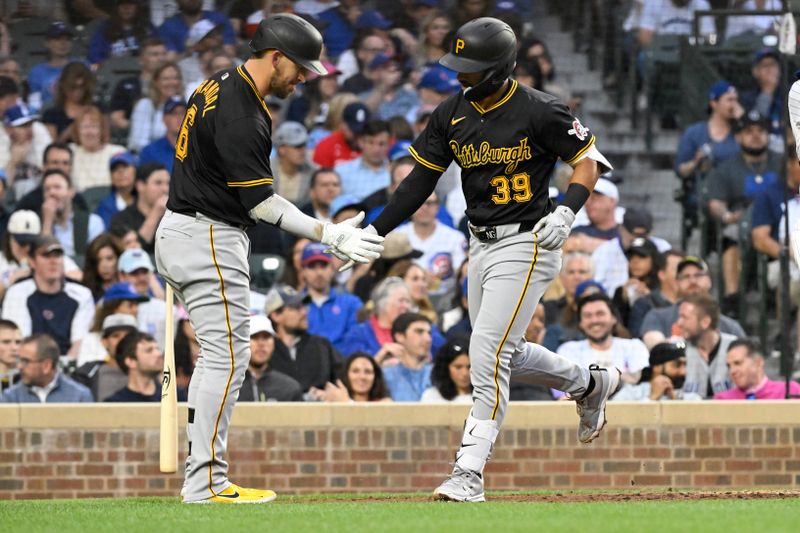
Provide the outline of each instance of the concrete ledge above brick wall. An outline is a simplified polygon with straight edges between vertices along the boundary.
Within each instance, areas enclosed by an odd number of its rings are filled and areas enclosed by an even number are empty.
[[[608,409],[609,426],[593,445],[582,445],[575,440],[577,419],[573,403],[513,403],[487,469],[487,487],[491,490],[658,487],[705,488],[800,487],[800,402],[739,402],[612,404]],[[242,485],[267,486],[285,493],[345,491],[429,491],[447,474],[468,408],[464,406],[407,404],[354,405],[304,404],[238,404],[229,440],[230,477]],[[99,405],[0,406],[0,498],[30,498],[177,495],[182,482],[180,475],[166,476],[158,473],[158,404]],[[186,451],[185,433],[181,431],[180,450]],[[181,406],[180,420],[186,420],[186,408]]]

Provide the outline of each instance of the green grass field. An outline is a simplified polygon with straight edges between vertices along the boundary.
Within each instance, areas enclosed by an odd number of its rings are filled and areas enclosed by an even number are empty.
[[[486,532],[499,533],[521,531],[598,533],[607,531],[656,532],[787,532],[800,530],[800,499],[707,499],[684,501],[643,501],[634,497],[627,501],[552,503],[540,501],[542,493],[530,494],[531,501],[525,501],[526,495],[515,496],[516,501],[503,500],[479,504],[459,504],[424,501],[421,495],[343,495],[312,497],[281,497],[271,504],[248,506],[192,506],[180,504],[177,498],[143,498],[2,502],[0,506],[0,529],[4,532],[140,532],[155,533],[192,532],[318,532],[327,531],[356,532]]]

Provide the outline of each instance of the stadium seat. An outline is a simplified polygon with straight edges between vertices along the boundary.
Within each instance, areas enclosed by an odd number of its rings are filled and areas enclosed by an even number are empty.
[[[109,194],[111,187],[109,186],[93,186],[95,187],[90,187],[81,192],[88,205],[90,212],[94,212],[102,200]]]
[[[282,276],[285,266],[285,260],[281,256],[270,254],[251,254],[249,260],[251,283],[252,288],[264,291],[269,290]]]

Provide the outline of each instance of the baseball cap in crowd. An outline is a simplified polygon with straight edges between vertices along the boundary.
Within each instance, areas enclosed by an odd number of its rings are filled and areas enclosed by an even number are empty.
[[[375,69],[396,60],[394,56],[390,56],[386,54],[382,53],[377,53],[368,66],[369,69]]]
[[[365,126],[370,119],[371,114],[368,108],[363,103],[355,102],[346,106],[343,111],[343,119],[351,131],[357,134],[362,132]]]
[[[332,263],[332,255],[326,252],[328,247],[320,243],[308,243],[303,249],[301,257],[301,265],[305,267],[314,262],[319,262]]]
[[[141,302],[145,302],[149,300],[149,297],[141,295],[135,291],[130,283],[124,282],[120,282],[112,285],[106,290],[103,296],[103,301],[122,300],[127,300]]]
[[[582,296],[586,296],[597,293],[601,293],[605,294],[605,289],[602,284],[595,280],[591,279],[582,282],[577,285],[575,291],[575,300],[579,300]]]
[[[685,356],[686,344],[681,341],[676,342],[663,342],[655,345],[650,352],[649,362],[651,367],[663,364],[680,358]]]
[[[209,35],[214,31],[222,28],[223,24],[216,24],[207,19],[202,19],[192,25],[189,31],[187,41],[187,46],[193,46]]]
[[[165,114],[169,114],[173,112],[176,108],[181,107],[186,108],[187,105],[184,99],[180,96],[174,95],[167,99],[164,105],[163,112]]]
[[[73,30],[70,25],[65,22],[61,21],[53,21],[48,27],[46,34],[46,38],[50,39],[53,38],[57,38],[65,35],[68,36],[73,37],[75,34]]]
[[[653,223],[653,218],[650,212],[642,208],[630,207],[624,211],[622,226],[631,233],[638,235],[642,234],[642,229],[644,234],[649,234],[652,229]]]
[[[638,237],[633,240],[629,249],[627,250],[625,255],[629,258],[634,255],[642,257],[648,257],[653,258],[657,256],[659,252],[654,243],[649,239],[642,237]]]
[[[131,153],[127,152],[121,152],[112,156],[109,162],[109,168],[113,171],[118,165],[131,166],[135,166],[136,161],[134,157]]]
[[[688,266],[694,266],[698,268],[704,272],[708,272],[708,266],[705,261],[698,257],[694,256],[686,256],[678,263],[676,271],[678,275]]]
[[[356,21],[355,26],[356,29],[369,29],[373,28],[382,29],[389,29],[393,24],[379,12],[375,10],[364,10]]]
[[[757,109],[752,109],[746,113],[735,123],[735,130],[737,133],[745,129],[750,126],[755,125],[759,126],[763,129],[768,131],[770,128],[770,122],[769,118],[763,115]]]
[[[412,145],[411,141],[405,140],[399,140],[393,144],[390,148],[388,153],[388,157],[389,161],[394,161],[401,158],[406,157],[411,157],[409,149]]]
[[[383,243],[384,249],[381,255],[381,259],[388,260],[415,259],[422,256],[423,252],[413,248],[406,234],[398,232],[390,232],[385,238]]]
[[[308,133],[304,125],[298,122],[292,121],[287,121],[280,124],[275,133],[275,137],[274,138],[276,146],[284,146],[286,145],[296,147],[306,146],[305,145],[308,139]]]
[[[332,201],[329,210],[331,218],[335,218],[338,213],[349,208],[359,211],[367,211],[366,207],[356,196],[348,194],[342,194]]]
[[[441,94],[455,94],[461,90],[461,85],[458,80],[448,72],[453,72],[439,67],[431,67],[423,74],[418,85],[418,89],[429,89]]]
[[[754,56],[753,65],[758,64],[762,60],[766,58],[772,58],[779,62],[781,57],[779,52],[776,48],[768,48],[759,49]]]
[[[265,332],[274,337],[275,333],[271,320],[265,315],[258,314],[250,316],[250,335],[251,337],[259,333]]]
[[[119,258],[118,263],[118,267],[121,272],[128,274],[143,268],[151,272],[155,271],[151,260],[148,254],[143,249],[128,249],[123,252]]]
[[[49,235],[39,235],[34,242],[33,249],[34,254],[40,253],[43,254],[48,254],[53,252],[60,251],[63,255],[64,251],[61,242],[56,237]]]
[[[13,212],[8,221],[7,228],[8,233],[12,235],[15,240],[21,243],[30,243],[35,241],[41,232],[41,224],[40,219],[36,212],[29,210],[21,210]]]
[[[107,316],[103,321],[102,326],[102,336],[106,337],[120,330],[128,330],[132,333],[138,329],[138,325],[136,320],[132,315],[119,313],[115,313]]]
[[[290,286],[286,285],[278,285],[270,290],[266,296],[264,312],[267,316],[271,313],[286,306],[296,308],[307,304],[311,301],[311,297],[300,293]]]
[[[598,179],[593,192],[606,196],[610,197],[616,200],[619,200],[619,194],[617,186],[609,180],[604,178]]]
[[[737,94],[736,88],[729,82],[725,80],[719,80],[712,85],[709,91],[709,100],[718,100],[722,96],[728,93]]]
[[[4,114],[3,120],[5,125],[9,127],[17,127],[25,125],[38,119],[37,115],[31,113],[26,106],[15,105],[7,109]]]

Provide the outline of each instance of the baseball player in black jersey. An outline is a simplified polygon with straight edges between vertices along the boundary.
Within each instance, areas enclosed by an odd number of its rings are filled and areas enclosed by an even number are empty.
[[[494,18],[479,18],[466,23],[456,33],[451,50],[439,63],[457,72],[464,89],[435,108],[428,125],[409,149],[417,164],[373,224],[378,235],[385,235],[419,208],[434,189],[438,178],[453,160],[461,167],[470,231],[468,304],[473,330],[470,347],[473,406],[467,419],[452,475],[434,491],[434,498],[455,501],[485,501],[482,473],[505,414],[511,374],[521,381],[543,384],[569,393],[576,401],[580,418],[578,436],[583,443],[596,439],[605,423],[605,402],[621,386],[618,369],[581,368],[538,345],[526,342],[523,335],[541,295],[560,270],[562,246],[568,236],[576,214],[591,192],[600,172],[612,168],[595,146],[595,136],[554,97],[520,85],[509,77],[516,62],[516,37],[508,25]],[[548,198],[548,180],[558,158],[573,167],[573,175],[562,205],[552,206]]]
[[[382,237],[358,228],[364,213],[339,224],[322,223],[301,213],[294,205],[274,193],[270,161],[272,120],[263,98],[269,94],[285,99],[310,71],[323,75],[327,72],[319,60],[323,37],[309,23],[294,15],[280,14],[262,20],[250,44],[253,54],[242,66],[217,73],[199,86],[190,99],[177,141],[167,209],[156,234],[156,257],[158,269],[185,305],[202,350],[189,386],[189,450],[182,493],[184,502],[261,503],[276,498],[273,491],[237,487],[228,478],[225,457],[229,420],[249,361],[249,241],[244,229],[261,220],[300,236],[323,242],[339,256],[357,262],[366,262],[380,255]]]

